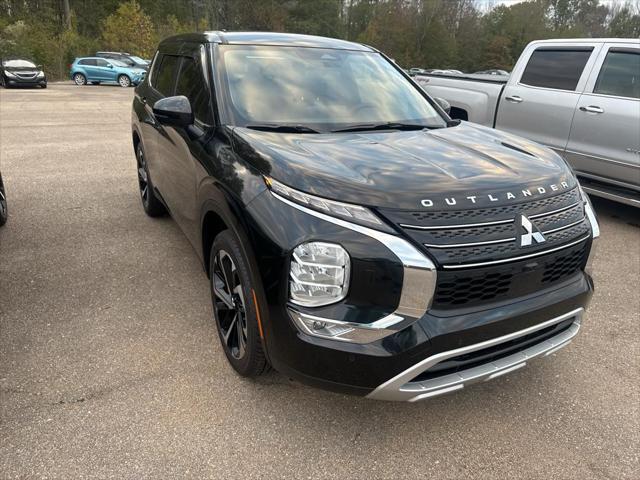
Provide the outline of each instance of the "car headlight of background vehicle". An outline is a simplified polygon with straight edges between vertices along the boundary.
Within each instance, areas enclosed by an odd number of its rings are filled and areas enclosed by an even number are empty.
[[[292,303],[309,307],[315,307],[335,303],[345,298],[348,292],[350,272],[350,259],[346,250],[341,246],[336,244],[320,242],[308,242],[298,246],[293,250],[290,266],[290,299]]]
[[[41,78],[45,76],[44,72],[42,70],[38,72],[37,75],[38,78]]]
[[[13,73],[9,71],[5,70],[4,72],[7,77],[12,78],[16,78],[16,75]]]

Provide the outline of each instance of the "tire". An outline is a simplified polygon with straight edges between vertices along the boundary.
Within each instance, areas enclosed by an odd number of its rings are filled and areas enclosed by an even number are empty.
[[[6,197],[3,182],[0,176],[0,226],[4,225],[8,218],[8,211]]]
[[[245,377],[256,377],[270,369],[263,350],[254,298],[254,288],[248,261],[245,257],[238,238],[231,230],[225,230],[216,237],[211,250],[210,263],[210,288],[212,299],[214,316],[221,344],[228,361],[237,373]]]
[[[45,84],[41,85],[42,90],[43,89],[46,89],[47,88],[47,84]]]
[[[73,75],[73,79],[76,85],[81,86],[83,86],[87,84],[87,80],[85,76],[81,73],[77,73]]]
[[[145,152],[140,141],[136,146],[136,158],[138,174],[138,181],[141,199],[144,210],[147,215],[151,217],[157,217],[165,215],[167,212],[165,207],[156,195],[148,170]]]
[[[131,85],[131,79],[126,75],[119,75],[118,78],[118,83],[121,87],[126,88],[130,87]]]

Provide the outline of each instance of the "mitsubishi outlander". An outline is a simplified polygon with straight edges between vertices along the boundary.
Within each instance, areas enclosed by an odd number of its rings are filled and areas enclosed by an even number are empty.
[[[513,371],[568,344],[578,332],[593,290],[589,261],[599,229],[591,204],[565,161],[550,149],[511,134],[449,118],[445,110],[384,54],[365,45],[319,37],[271,33],[208,32],[174,36],[160,43],[148,75],[136,89],[132,114],[132,133],[142,205],[150,217],[170,213],[191,242],[209,278],[214,320],[229,364],[241,375],[255,377],[270,367],[305,383],[376,399],[415,401],[446,393]]]

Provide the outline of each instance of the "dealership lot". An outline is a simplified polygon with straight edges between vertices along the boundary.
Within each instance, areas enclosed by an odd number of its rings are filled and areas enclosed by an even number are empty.
[[[0,166],[7,190],[10,217],[0,236],[0,477],[165,477],[183,475],[196,477],[397,478],[636,478],[640,424],[640,286],[640,212],[609,202],[594,200],[603,231],[596,262],[596,294],[580,334],[567,349],[494,381],[418,404],[382,403],[321,391],[295,383],[273,371],[255,382],[238,377],[226,362],[213,324],[207,279],[190,244],[170,218],[148,219],[140,206],[130,134],[130,104],[134,89],[53,84],[46,90],[0,90]]]

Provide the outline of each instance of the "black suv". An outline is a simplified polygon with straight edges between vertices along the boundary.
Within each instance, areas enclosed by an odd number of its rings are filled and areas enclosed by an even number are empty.
[[[462,388],[471,383],[496,377],[565,346],[576,334],[593,289],[587,263],[598,228],[590,203],[567,164],[549,149],[518,137],[469,123],[450,120],[446,112],[386,56],[370,47],[333,39],[287,34],[213,32],[174,36],[161,42],[146,80],[137,87],[133,105],[133,140],[143,207],[151,217],[169,212],[194,246],[210,279],[214,315],[223,349],[234,370],[245,376],[257,376],[269,366],[306,383],[378,399],[415,401]]]

